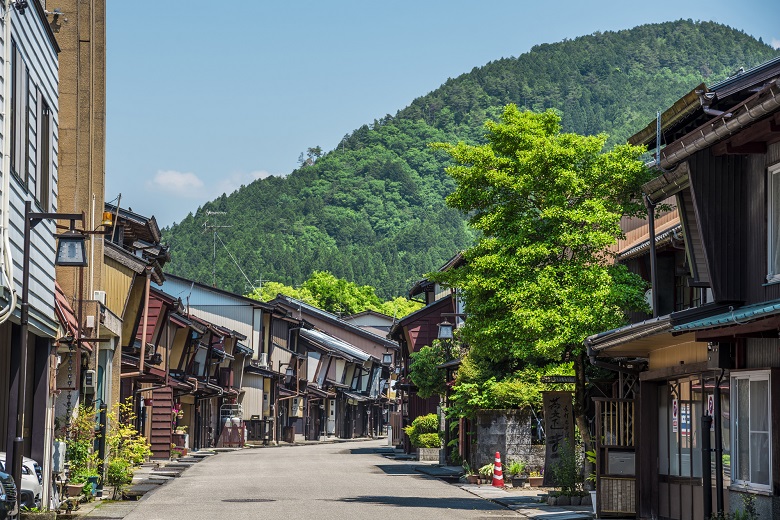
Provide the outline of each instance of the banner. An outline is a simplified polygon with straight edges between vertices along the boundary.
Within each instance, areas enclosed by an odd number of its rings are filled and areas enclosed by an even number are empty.
[[[543,485],[549,487],[555,486],[551,470],[560,458],[559,451],[564,441],[574,450],[574,422],[571,392],[555,392],[543,392],[543,404],[545,423],[546,453]]]

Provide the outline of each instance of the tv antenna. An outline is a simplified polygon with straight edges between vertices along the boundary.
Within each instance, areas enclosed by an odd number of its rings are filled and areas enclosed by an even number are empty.
[[[212,268],[212,286],[216,288],[216,252],[217,230],[223,228],[230,228],[230,225],[224,225],[210,224],[208,219],[203,223],[204,232],[211,230],[213,234],[213,245]],[[222,215],[227,215],[227,212],[221,211],[206,211],[207,216]]]

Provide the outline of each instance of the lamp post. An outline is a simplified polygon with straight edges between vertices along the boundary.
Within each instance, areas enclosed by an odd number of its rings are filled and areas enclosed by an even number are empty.
[[[445,352],[445,362],[451,361],[452,357],[452,344],[454,337],[454,325],[445,318],[444,322],[438,324],[438,331],[437,338],[441,341],[444,346]],[[448,455],[450,436],[449,425],[444,411],[448,404],[450,368],[448,366],[445,370],[445,393],[443,397],[442,416],[441,421],[444,427],[444,461],[439,462],[446,462]]]
[[[280,400],[279,397],[279,386],[277,385],[275,405],[274,415],[278,423],[276,439],[277,446],[282,435],[282,427],[281,420],[282,414],[279,405]],[[278,365],[277,372],[281,375],[281,367],[286,366],[284,377],[290,379],[296,374],[292,366],[292,362],[284,362],[278,361]],[[298,395],[298,380],[296,376],[296,395]],[[297,360],[296,362],[296,368],[297,366]]]
[[[86,266],[86,252],[84,243],[86,236],[74,229],[74,221],[84,221],[84,214],[48,213],[31,212],[31,201],[25,201],[25,209],[22,279],[22,294],[20,306],[20,360],[17,381],[17,413],[12,459],[12,475],[18,490],[22,489],[21,483],[23,452],[26,399],[29,322],[29,291],[31,230],[44,219],[51,219],[70,220],[70,229],[64,234],[59,236],[57,252],[55,264],[81,267]],[[21,490],[17,494],[17,507],[20,501]]]

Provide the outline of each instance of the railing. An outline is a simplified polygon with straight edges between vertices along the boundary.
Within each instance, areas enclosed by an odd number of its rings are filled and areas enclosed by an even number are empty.
[[[596,401],[598,417],[597,424],[597,433],[599,444],[603,447],[616,447],[631,448],[635,447],[635,405],[634,400],[624,399],[601,399]]]

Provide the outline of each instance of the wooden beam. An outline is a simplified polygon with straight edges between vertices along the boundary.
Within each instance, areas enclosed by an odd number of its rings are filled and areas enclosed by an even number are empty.
[[[660,369],[646,371],[640,373],[640,381],[648,381],[669,379],[690,374],[711,371],[712,369],[708,368],[708,362],[705,361],[696,363],[675,365]]]

